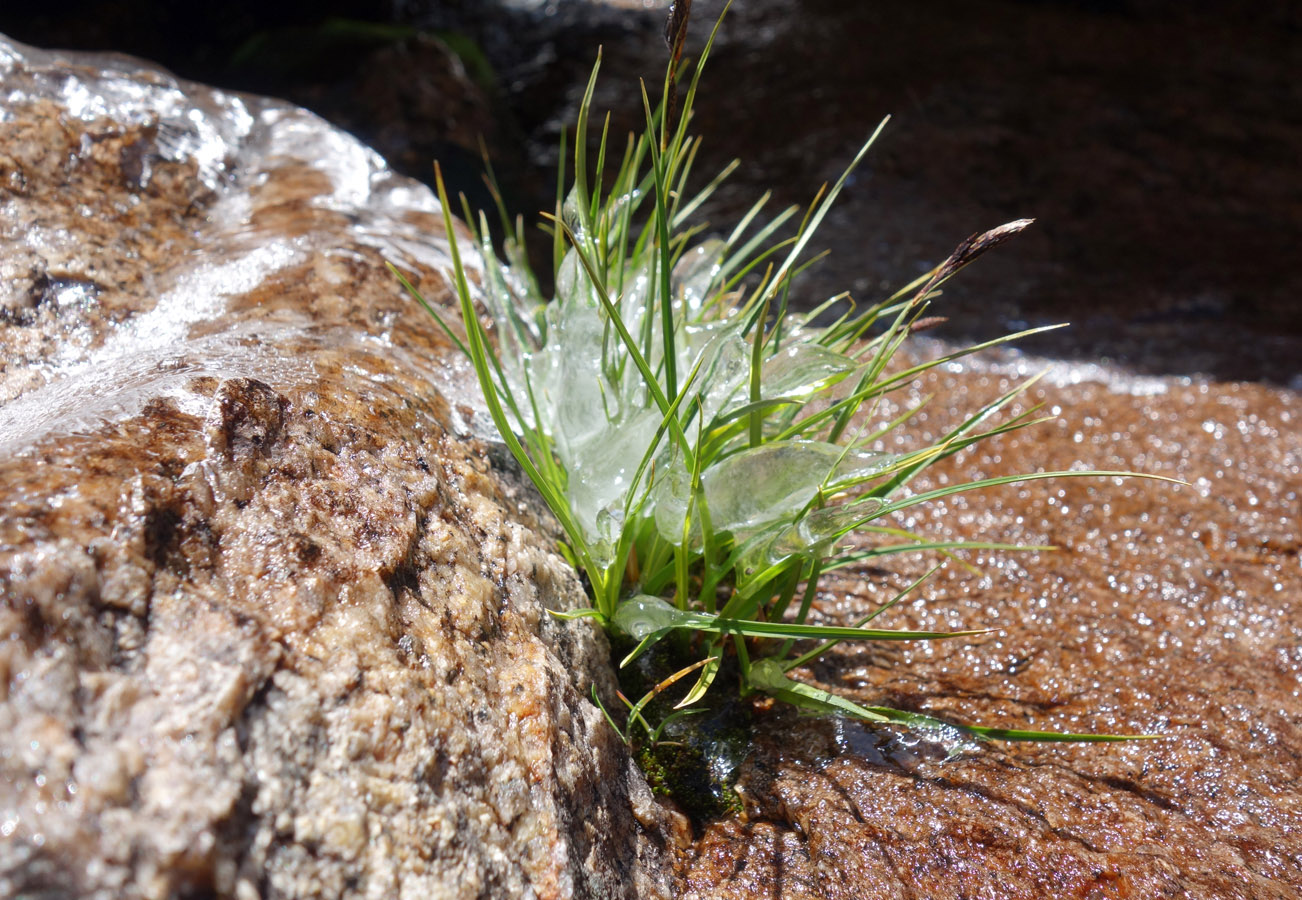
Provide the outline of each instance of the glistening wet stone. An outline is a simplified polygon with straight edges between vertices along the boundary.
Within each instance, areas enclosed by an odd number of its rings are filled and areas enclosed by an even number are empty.
[[[1298,526],[1302,494],[1302,401],[1296,393],[1257,385],[1132,376],[1105,368],[1061,365],[1025,399],[1059,413],[1058,421],[998,438],[931,471],[917,489],[1036,468],[1124,468],[1181,478],[1192,486],[1112,479],[1041,481],[945,500],[896,523],[930,537],[1056,545],[1054,553],[984,552],[966,557],[982,574],[951,564],[913,599],[882,616],[882,627],[952,629],[996,626],[997,632],[974,640],[926,645],[843,645],[801,675],[862,702],[882,702],[952,719],[996,726],[1164,735],[1162,740],[1113,745],[993,744],[946,759],[949,749],[845,723],[804,719],[778,709],[757,713],[758,746],[739,775],[748,815],[709,826],[690,853],[688,897],[1152,898],[1292,898],[1302,889],[1302,616]],[[1014,357],[945,371],[920,385],[913,399],[935,392],[913,432],[888,450],[935,438],[1039,364]],[[851,622],[926,571],[931,559],[895,560],[827,582],[816,606],[823,622]]]
[[[464,365],[429,317],[407,299],[383,261],[396,263],[437,303],[447,299],[445,239],[437,205],[426,188],[392,174],[373,152],[299,108],[183,83],[132,59],[58,55],[0,41],[0,441],[0,895],[56,897],[665,897],[672,828],[586,692],[613,693],[605,638],[589,623],[562,623],[545,613],[583,603],[579,582],[554,551],[554,527],[515,476],[494,471],[479,439]]]

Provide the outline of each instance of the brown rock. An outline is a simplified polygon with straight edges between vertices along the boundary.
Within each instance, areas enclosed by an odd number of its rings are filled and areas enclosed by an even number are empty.
[[[1027,400],[1061,412],[1058,421],[997,438],[931,472],[926,487],[1035,469],[1126,468],[1185,479],[1189,487],[1118,478],[1037,481],[948,499],[893,523],[939,540],[974,540],[1056,545],[1055,553],[969,553],[979,575],[952,564],[922,591],[878,620],[883,627],[939,629],[994,627],[998,632],[975,639],[928,645],[842,645],[801,677],[865,703],[884,703],[959,721],[1003,727],[1163,735],[1163,740],[1107,745],[989,744],[967,749],[942,736],[916,737],[771,710],[760,715],[758,746],[740,772],[749,817],[710,825],[690,853],[687,896],[695,898],[1157,898],[1294,898],[1302,891],[1302,603],[1298,532],[1302,477],[1302,401],[1295,392],[1254,385],[1129,376],[1097,367],[1058,364],[1056,383],[1037,386]],[[1010,388],[1024,361],[936,375],[914,395],[937,394],[905,443],[938,438],[974,408]],[[852,622],[923,573],[935,559],[896,558],[824,584],[817,609],[826,622]],[[866,535],[864,545],[895,539]]]
[[[554,551],[554,526],[515,477],[501,475],[474,434],[467,370],[433,322],[402,294],[383,261],[401,265],[435,303],[447,301],[445,240],[437,205],[425,188],[391,174],[376,155],[304,111],[271,101],[219,93],[123,58],[68,57],[0,42],[0,403],[0,896],[622,897],[667,895],[667,821],[586,693],[612,690],[605,639],[591,624],[559,622],[546,613],[583,603],[579,582]]]

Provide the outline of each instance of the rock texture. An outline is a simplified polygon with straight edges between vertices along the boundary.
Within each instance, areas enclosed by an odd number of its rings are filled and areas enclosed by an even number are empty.
[[[1162,740],[1112,745],[990,744],[944,759],[955,747],[834,722],[801,719],[777,709],[760,713],[758,746],[739,774],[748,803],[748,818],[709,825],[690,853],[688,898],[929,898],[1187,898],[1199,900],[1286,900],[1302,893],[1302,572],[1298,528],[1302,497],[1302,399],[1294,392],[1255,385],[1127,376],[1101,368],[1063,364],[1026,399],[1060,414],[1058,421],[1001,437],[929,474],[929,486],[1040,468],[1126,468],[1185,479],[1189,487],[1118,478],[1041,481],[949,499],[896,524],[940,540],[977,540],[1056,545],[1053,553],[985,552],[968,556],[980,575],[952,564],[911,601],[882,616],[883,627],[938,629],[993,627],[999,631],[975,640],[931,645],[843,645],[801,677],[856,698],[986,725],[1162,735]],[[917,426],[934,439],[1037,366],[1025,359],[943,373],[918,389],[935,395]],[[827,622],[853,621],[925,572],[937,559],[895,560],[880,570],[864,570],[824,584],[817,608]]]
[[[384,260],[402,267],[436,303],[446,300],[444,234],[436,202],[424,187],[392,175],[371,151],[307,113],[283,104],[211,91],[125,58],[67,57],[0,41],[0,505],[0,895],[30,897],[652,897],[666,895],[669,824],[586,693],[611,688],[605,639],[588,624],[559,622],[545,612],[582,603],[582,588],[553,550],[553,528],[490,446],[476,438],[466,371],[432,321],[401,293]]]
[[[176,113],[105,122],[75,76],[63,69],[32,96],[75,111],[0,120],[4,210],[0,435],[6,580],[0,749],[0,894],[331,894],[546,893],[547,880],[595,895],[635,858],[655,894],[657,825],[583,703],[571,706],[570,740],[592,734],[597,773],[538,793],[571,861],[596,845],[604,872],[505,849],[512,766],[576,772],[545,681],[577,681],[597,638],[539,616],[574,593],[533,533],[518,484],[487,473],[480,447],[460,429],[457,363],[376,264],[384,254],[439,294],[439,225],[427,196],[366,164],[322,170],[314,146],[365,154],[307,117],[243,99],[246,117],[184,112],[235,100],[190,90]],[[1131,468],[1188,479],[1193,487],[1110,481],[1043,482],[950,501],[900,523],[932,536],[1057,544],[1055,554],[975,554],[981,576],[952,565],[883,626],[1000,628],[972,643],[843,647],[802,676],[857,697],[993,725],[1161,732],[1164,741],[1103,747],[992,745],[945,761],[946,745],[760,709],[757,747],[740,772],[747,816],[708,824],[684,857],[687,898],[1295,898],[1302,890],[1302,617],[1298,527],[1302,478],[1302,402],[1297,391],[1191,377],[1138,378],[1113,369],[1067,365],[1026,399],[1060,409],[1060,422],[1002,438],[933,474],[947,480],[1074,465]],[[1144,371],[1266,376],[1296,386],[1296,277],[1275,264],[1297,228],[1281,48],[1288,29],[1274,29],[1217,70],[1199,68],[1223,23],[1203,24],[1171,43],[1167,22],[1095,11],[1134,4],[1037,4],[996,4],[996,27],[961,3],[859,4],[757,0],[736,7],[711,71],[750,92],[772,80],[787,94],[745,104],[707,87],[706,153],[754,155],[774,121],[797,122],[733,195],[748,204],[761,187],[804,202],[812,153],[835,171],[880,112],[903,113],[881,149],[871,189],[851,190],[823,237],[840,248],[821,278],[864,295],[972,229],[1038,213],[1046,230],[953,283],[959,334],[989,335],[1022,318],[1089,320],[1083,339],[1039,348],[1118,355]],[[1018,359],[945,372],[917,392],[937,394],[917,423],[932,436],[1039,364]],[[923,572],[931,560],[897,561],[826,583],[817,612],[847,622]],[[505,682],[475,681],[485,654],[540,661],[520,697],[539,698],[536,716],[513,713]],[[57,185],[79,183],[89,216],[50,220]],[[197,150],[203,128],[228,128],[237,163]],[[461,674],[445,689],[422,664],[441,646]],[[499,750],[513,717],[553,737]],[[419,817],[453,827],[451,838],[411,837]],[[616,797],[626,790],[646,822],[641,840]],[[539,561],[533,582],[505,574],[519,558]],[[197,274],[168,262],[189,254],[210,264]],[[440,728],[465,709],[489,719]],[[590,51],[565,52],[585,78]],[[358,728],[383,716],[409,727]],[[382,636],[362,642],[360,618]]]

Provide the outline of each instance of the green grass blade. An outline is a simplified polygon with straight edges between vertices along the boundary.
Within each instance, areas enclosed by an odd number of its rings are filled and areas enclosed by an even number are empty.
[[[734,619],[695,613],[692,621],[682,626],[696,631],[748,637],[802,640],[846,639],[880,641],[936,641],[989,634],[995,629],[974,629],[949,632],[871,629],[839,626],[798,624],[789,622],[763,622],[746,619]]]
[[[486,336],[474,310],[469,286],[457,243],[446,192],[440,169],[436,163],[436,184],[442,208],[450,255],[453,263],[455,288],[461,303],[463,321],[467,331],[469,355],[479,378],[485,401],[493,421],[504,441],[526,474],[539,490],[564,530],[591,577],[597,576],[598,571],[587,552],[582,532],[572,516],[568,504],[552,482],[543,476],[516,436],[498,397],[498,392],[492,380]]]
[[[434,306],[427,301],[394,264],[386,261],[386,265],[399,280],[404,289],[431,315],[453,343],[468,359],[471,355],[467,346],[448,324]]]
[[[556,221],[560,221],[563,215],[563,207],[565,196],[566,148],[566,140],[567,130],[562,127],[559,142],[557,170],[557,184],[554,208],[554,217]],[[553,272],[560,272],[564,257],[564,242],[560,228],[553,228],[551,233],[552,239]]]
[[[857,621],[852,627],[861,628],[911,594],[944,566],[943,561],[929,570],[875,610]],[[783,664],[784,671],[788,671],[811,662],[844,640],[839,637],[826,641],[793,660]],[[779,654],[778,659],[785,658],[786,652]]]
[[[574,162],[574,189],[577,209],[580,217],[581,228],[585,241],[594,241],[592,215],[588,185],[588,176],[586,156],[587,144],[587,131],[589,115],[601,62],[601,52],[599,48],[584,94],[580,103],[575,131]]]
[[[1058,549],[1051,545],[1028,545],[974,541],[932,541],[920,540],[914,543],[908,543],[877,546],[870,549],[840,554],[825,567],[825,571],[833,571],[873,559],[902,553],[965,550],[988,550],[1018,552],[1046,552]]]
[[[826,691],[789,679],[774,660],[761,660],[751,667],[750,683],[755,688],[799,707],[822,713],[848,715],[871,722],[897,724],[919,731],[971,736],[987,740],[1093,743],[1154,739],[1163,735],[1116,735],[1067,733],[995,728],[955,724],[927,715],[877,706],[865,707]]]
[[[741,161],[734,159],[723,169],[700,191],[693,198],[680,208],[676,210],[671,220],[672,227],[676,229],[683,227],[690,216],[717,191],[721,185],[740,165]]]
[[[889,503],[876,511],[872,516],[846,528],[841,534],[846,534],[872,519],[881,518],[911,507],[956,494],[992,487],[1053,478],[1117,477],[1126,478],[1141,478],[1188,486],[1186,482],[1165,476],[1123,471],[1101,470],[1063,470],[996,477],[939,488]]]
[[[659,252],[658,262],[659,294],[648,307],[648,311],[658,309],[660,314],[663,362],[666,374],[666,395],[671,398],[677,395],[675,332],[671,280],[672,264],[666,196],[668,192],[668,174],[665,167],[665,156],[652,145],[650,152],[652,168],[655,178],[655,202],[654,223],[657,235],[655,246]],[[652,114],[644,86],[643,101],[649,130],[652,126]]]
[[[624,744],[628,746],[630,742],[628,735],[618,727],[597,694],[596,684],[594,683],[591,688],[591,697],[592,701],[600,711],[608,724]]]

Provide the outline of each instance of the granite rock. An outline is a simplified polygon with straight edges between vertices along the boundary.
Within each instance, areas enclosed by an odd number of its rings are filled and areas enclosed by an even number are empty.
[[[0,895],[31,897],[665,897],[675,823],[660,809],[587,693],[613,691],[608,649],[597,627],[548,615],[584,603],[582,585],[555,551],[555,525],[494,446],[475,408],[473,378],[432,320],[405,296],[384,262],[396,264],[436,303],[448,302],[446,240],[437,203],[425,187],[392,174],[375,153],[300,108],[188,84],[134,59],[48,53],[0,40],[0,480]]]
[[[1302,476],[1302,396],[1265,385],[1132,375],[1104,366],[1058,363],[1028,392],[1020,409],[1039,404],[1057,420],[1000,436],[938,465],[915,483],[918,490],[1029,470],[1130,469],[1182,479],[1184,486],[1122,477],[1043,480],[950,497],[900,516],[893,524],[937,540],[996,541],[1057,548],[1039,552],[980,551],[963,554],[969,566],[950,564],[877,621],[883,627],[926,630],[992,628],[992,634],[939,643],[843,644],[798,673],[803,680],[866,704],[882,703],[954,721],[1002,727],[1159,736],[1158,740],[1106,744],[1000,743],[966,745],[945,734],[910,734],[794,715],[777,707],[757,711],[755,748],[738,773],[747,804],[746,816],[709,824],[687,855],[687,898],[1005,900],[1181,897],[1191,900],[1287,900],[1302,892],[1302,651],[1302,572],[1297,525]],[[933,400],[908,432],[893,436],[891,450],[933,441],[1045,363],[1016,356],[933,373],[906,398]],[[941,560],[917,554],[835,574],[820,585],[814,617],[831,625],[857,621]],[[902,409],[893,403],[876,412],[887,421]],[[863,548],[891,538],[864,534]]]

